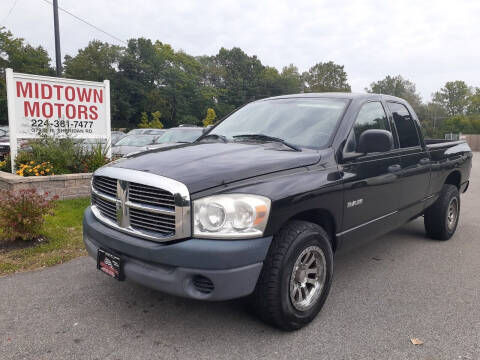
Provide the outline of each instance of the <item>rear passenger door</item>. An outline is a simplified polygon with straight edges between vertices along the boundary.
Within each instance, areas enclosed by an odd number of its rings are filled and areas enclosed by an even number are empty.
[[[342,231],[339,235],[347,239],[358,234],[362,236],[370,235],[374,236],[391,229],[391,217],[396,214],[401,195],[401,186],[396,173],[401,170],[401,155],[396,153],[394,148],[390,151],[382,153],[369,153],[348,161],[348,153],[356,153],[359,139],[362,132],[369,129],[380,129],[392,132],[391,126],[382,102],[378,101],[370,101],[361,106],[347,140],[344,150],[344,158],[342,166],[344,185],[344,214]]]
[[[399,205],[401,214],[404,219],[415,216],[422,212],[423,208],[423,202],[427,194],[430,178],[430,163],[428,154],[425,150],[420,137],[420,129],[410,110],[403,104],[398,102],[388,101],[387,106],[392,116],[395,129],[398,137],[399,147],[399,152],[402,156],[401,162],[402,170],[401,172],[402,194]]]

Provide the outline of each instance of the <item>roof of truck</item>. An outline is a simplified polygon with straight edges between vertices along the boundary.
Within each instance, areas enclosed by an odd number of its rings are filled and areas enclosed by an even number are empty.
[[[376,99],[383,98],[387,100],[405,101],[402,99],[394,96],[382,94],[370,93],[360,93],[338,92],[325,92],[321,93],[302,93],[296,94],[284,95],[273,97],[267,98],[258,101],[267,100],[287,98],[331,98],[354,99],[369,98]]]

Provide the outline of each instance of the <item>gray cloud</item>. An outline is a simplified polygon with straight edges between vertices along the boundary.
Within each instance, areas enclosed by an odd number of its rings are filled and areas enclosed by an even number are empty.
[[[480,0],[436,1],[372,1],[332,1],[232,0],[204,1],[185,0],[169,1],[146,0],[142,1],[114,0],[59,0],[59,5],[122,39],[142,36],[167,43],[192,55],[215,54],[220,47],[240,47],[250,55],[256,54],[264,64],[280,68],[293,62],[302,72],[317,62],[330,60],[345,65],[353,91],[361,91],[372,82],[390,74],[399,74],[415,82],[425,101],[448,80],[463,80],[473,86],[480,86],[480,55],[479,36]],[[54,56],[52,7],[41,0],[20,0],[4,25],[16,35],[23,37],[32,44],[43,46]],[[73,55],[93,39],[116,43],[112,39],[60,11],[62,53]],[[4,18],[15,0],[3,0],[0,4],[0,19]]]

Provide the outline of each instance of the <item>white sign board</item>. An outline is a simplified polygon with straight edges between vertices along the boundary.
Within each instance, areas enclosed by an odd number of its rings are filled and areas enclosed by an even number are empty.
[[[103,82],[94,82],[52,77],[15,73],[10,69],[6,69],[7,96],[11,154],[12,160],[12,170],[17,151],[17,139],[28,139],[39,138],[41,134],[47,133],[51,136],[58,137],[70,137],[82,139],[89,138],[106,139],[107,146],[110,158],[111,145],[110,92],[108,79]]]

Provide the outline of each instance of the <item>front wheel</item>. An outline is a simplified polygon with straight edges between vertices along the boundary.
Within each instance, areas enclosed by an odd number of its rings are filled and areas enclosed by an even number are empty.
[[[274,238],[253,296],[253,305],[258,315],[268,323],[285,330],[296,330],[306,325],[312,321],[321,309],[328,295],[332,280],[333,270],[333,254],[330,240],[328,234],[318,225],[303,221],[292,221],[282,228]]]
[[[453,185],[445,184],[438,199],[425,211],[424,220],[425,229],[429,237],[439,240],[449,240],[455,232],[457,227],[460,214],[460,196],[457,187]]]

